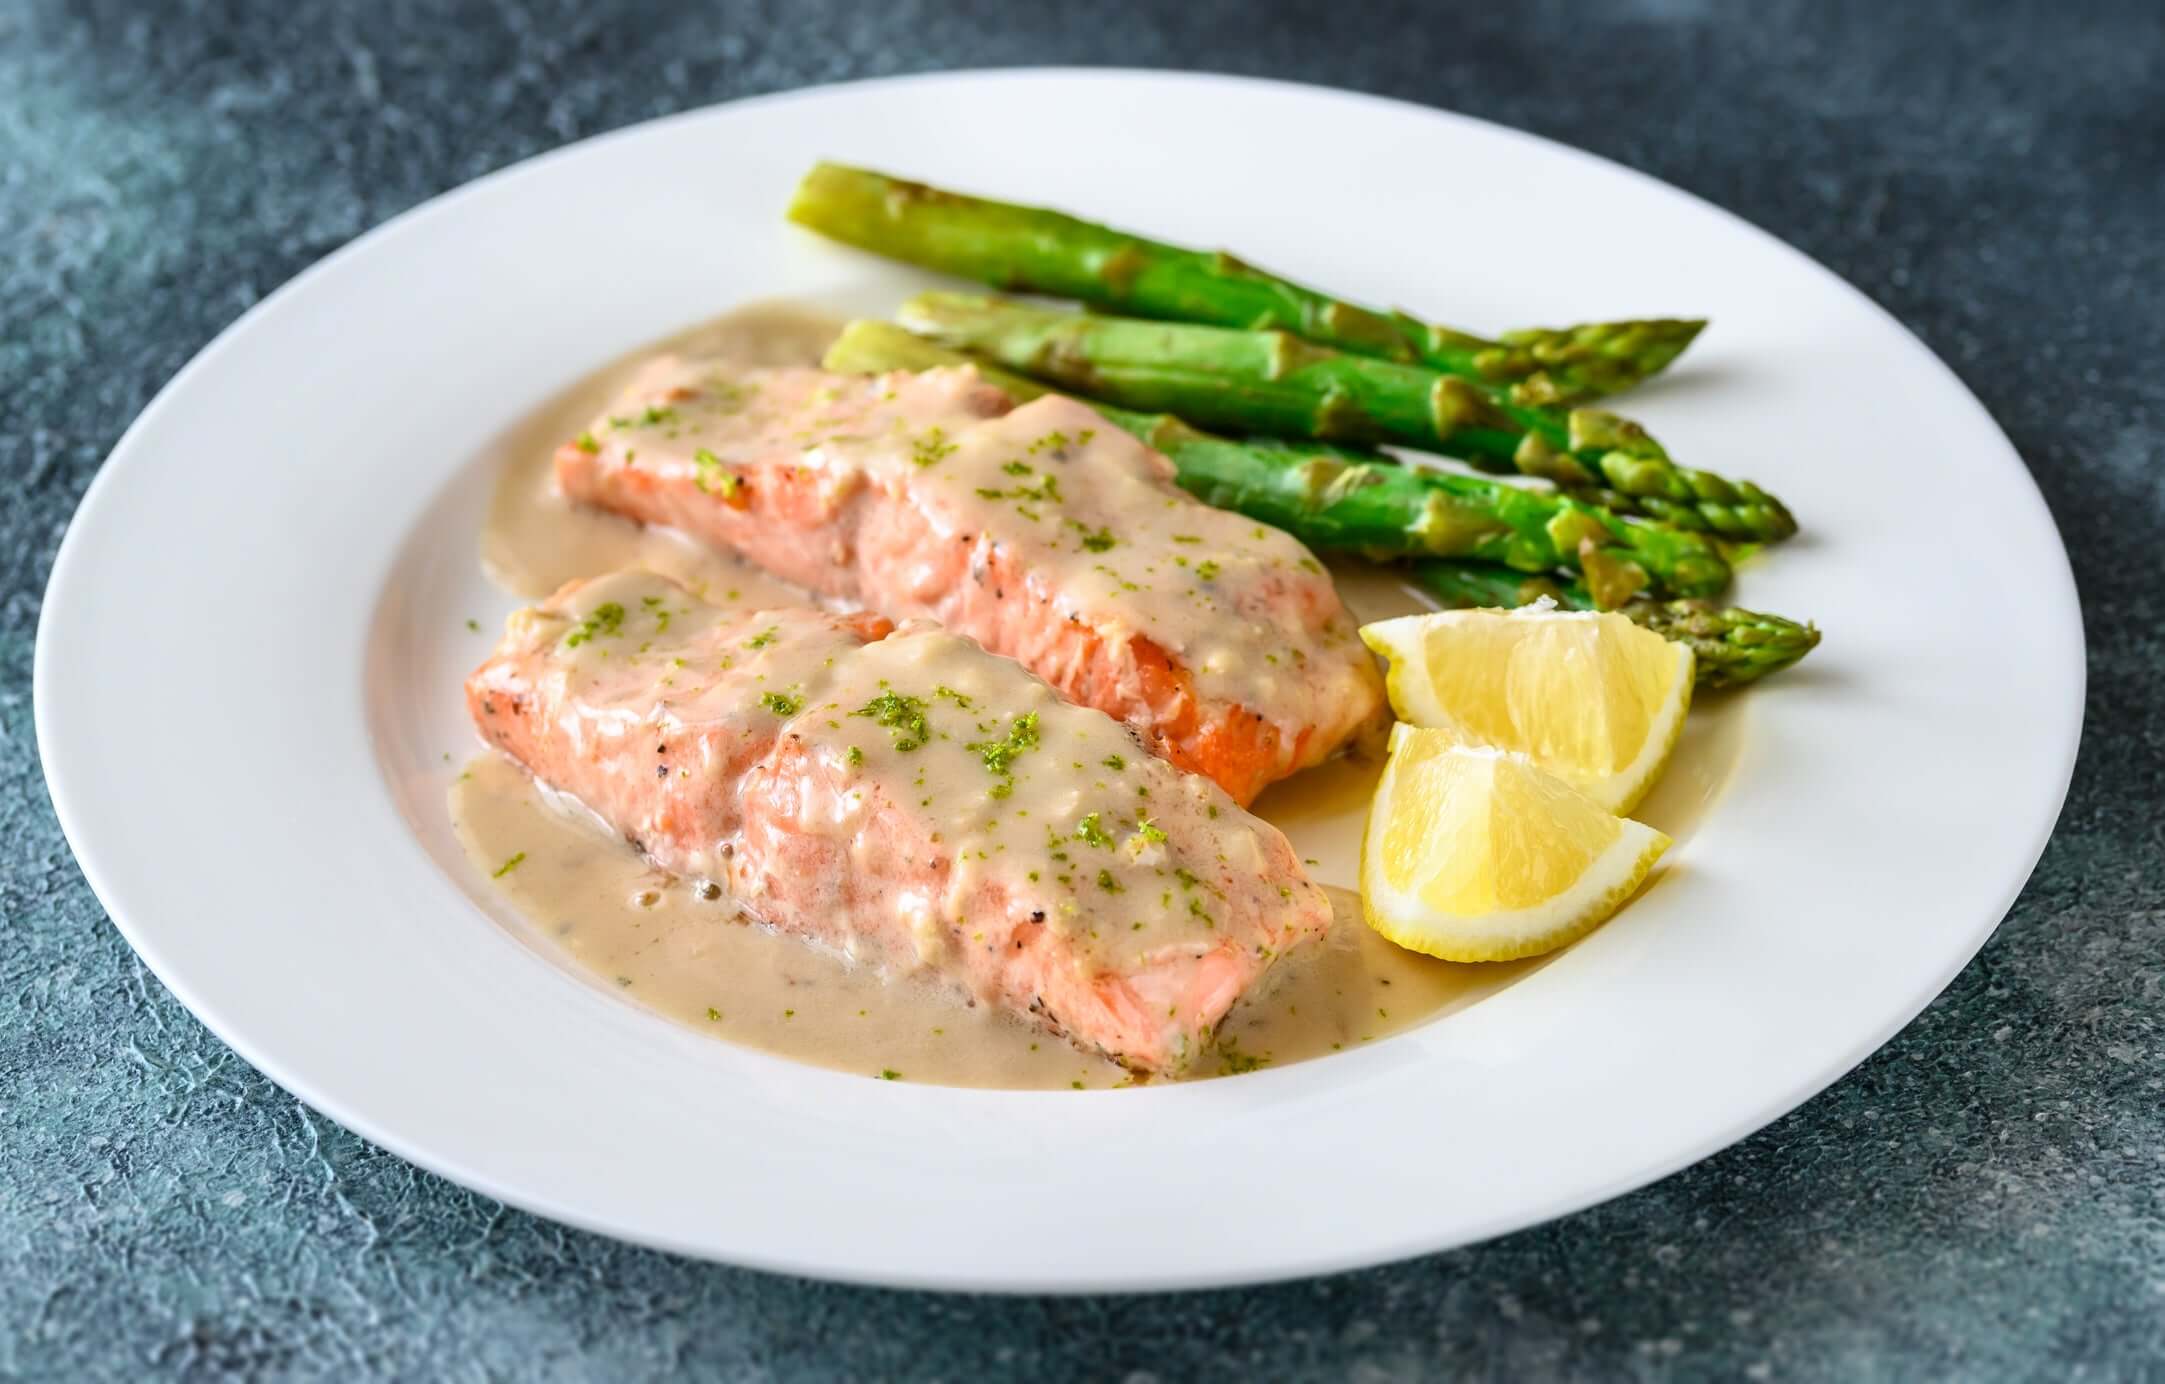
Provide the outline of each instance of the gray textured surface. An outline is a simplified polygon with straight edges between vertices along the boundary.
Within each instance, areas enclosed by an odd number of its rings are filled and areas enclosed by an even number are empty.
[[[1148,9],[779,3],[670,9],[486,8],[0,5],[0,920],[0,1372],[33,1377],[222,1372],[642,1378],[684,1367],[748,1378],[1258,1375],[1326,1379],[1434,1373],[1786,1377],[2131,1377],[2165,1371],[2165,962],[2160,605],[2154,594],[2165,431],[2165,19],[2154,0],[2017,8],[1663,2],[1261,11],[1230,0]],[[1728,205],[1824,260],[1899,314],[1966,377],[2021,447],[2074,550],[2092,644],[2088,731],[2067,812],[2036,876],[1990,946],[1921,1019],[1847,1080],[1755,1138],[1651,1189],[1557,1225],[1399,1267],[1263,1290],[1142,1300],[982,1301],[831,1288],[677,1261],[534,1221],[416,1172],[302,1108],[211,1039],[138,965],[76,873],[37,776],[28,686],[38,600],[60,530],[103,454],[159,385],[256,298],[365,228],[464,179],[566,140],[712,100],[862,74],[1041,61],[1201,65],[1357,86],[1489,116],[1608,154]]]

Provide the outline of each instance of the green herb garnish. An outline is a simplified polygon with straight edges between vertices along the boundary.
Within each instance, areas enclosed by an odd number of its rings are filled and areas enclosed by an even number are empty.
[[[1271,1059],[1267,1054],[1258,1055],[1248,1054],[1239,1050],[1234,1039],[1228,1037],[1220,1040],[1217,1046],[1223,1074],[1234,1075],[1249,1073],[1269,1064]]]
[[[1074,837],[1092,845],[1104,848],[1111,848],[1114,844],[1113,838],[1106,832],[1100,823],[1100,814],[1093,812],[1080,819],[1073,832]]]
[[[850,715],[871,718],[877,725],[890,730],[894,737],[894,748],[900,751],[912,751],[930,740],[929,726],[925,714],[925,704],[921,699],[889,690],[884,692]]]
[[[1010,776],[1014,759],[1038,745],[1038,719],[1036,713],[1025,713],[1014,718],[1005,737],[1000,740],[967,744],[966,749],[979,754],[986,769],[995,775]]]
[[[1025,713],[1014,717],[1006,735],[1002,740],[968,743],[965,748],[979,755],[986,769],[1000,779],[989,795],[999,800],[1010,796],[1013,790],[1013,763],[1015,759],[1038,744],[1038,719],[1036,713]]]
[[[564,639],[564,648],[575,648],[595,638],[611,636],[619,633],[625,614],[623,606],[615,602],[607,602],[600,605]]]
[[[702,491],[718,494],[725,499],[735,499],[743,483],[735,473],[727,469],[719,457],[709,449],[701,448],[695,451],[693,458],[696,470],[696,482]]]
[[[492,878],[501,878],[508,874],[523,862],[527,857],[525,851],[519,851],[506,860],[502,865],[493,872]]]
[[[912,460],[918,467],[930,467],[956,451],[958,445],[948,440],[942,428],[934,425],[912,440]]]

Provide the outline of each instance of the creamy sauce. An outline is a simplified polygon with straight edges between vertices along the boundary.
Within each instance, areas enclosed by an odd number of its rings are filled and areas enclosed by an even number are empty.
[[[1145,753],[1122,724],[1065,701],[1014,663],[932,625],[911,625],[867,644],[831,617],[801,609],[733,613],[690,598],[683,588],[646,572],[608,573],[512,618],[506,661],[492,664],[483,714],[513,716],[508,702],[522,702],[549,732],[540,768],[680,874],[722,881],[736,898],[775,921],[808,913],[846,925],[849,944],[873,943],[898,918],[914,936],[878,963],[948,964],[947,954],[1007,950],[1003,913],[1018,913],[1064,940],[1059,950],[1092,972],[1131,972],[1165,958],[1235,948],[1257,970],[1302,938],[1303,914],[1326,914],[1281,843],[1214,784]]]
[[[518,766],[492,752],[475,759],[450,788],[451,815],[474,862],[531,925],[531,940],[589,974],[599,985],[699,1031],[808,1063],[890,1079],[1013,1089],[1099,1088],[1135,1082],[1123,1069],[996,1011],[744,921],[735,902],[694,881],[665,874],[583,811],[537,788]],[[741,610],[811,604],[811,594],[670,532],[569,505],[553,489],[551,454],[629,386],[642,362],[664,350],[756,368],[815,364],[839,323],[795,307],[768,305],[744,309],[628,355],[565,390],[503,438],[501,479],[482,538],[483,561],[494,580],[523,597],[540,598],[570,579],[640,567],[684,583],[707,601]],[[1543,964],[1453,965],[1414,955],[1383,942],[1361,923],[1351,887],[1366,803],[1381,765],[1372,754],[1331,762],[1272,788],[1255,810],[1283,830],[1331,897],[1336,917],[1326,940],[1299,950],[1221,1026],[1221,1050],[1189,1074],[1200,1078],[1302,1060],[1382,1038],[1492,995]],[[1665,780],[1637,814],[1681,840],[1696,825],[1737,761],[1742,717],[1735,698],[1713,698],[1695,709]],[[1356,624],[1430,607],[1414,590],[1382,568],[1343,562],[1332,570]]]
[[[1319,758],[1381,703],[1372,664],[1317,562],[1286,533],[1202,504],[1174,485],[1168,461],[1074,401],[1049,395],[1015,408],[968,370],[942,369],[910,375],[854,376],[811,370],[746,370],[730,358],[660,355],[577,435],[573,489],[590,501],[661,523],[679,524],[805,585],[897,617],[935,617],[1042,671],[1067,665],[1073,652],[1047,637],[1082,628],[1116,649],[1139,637],[1174,655],[1202,700],[1258,714],[1289,748],[1310,727]],[[1018,622],[1014,615],[1025,595],[1043,616]],[[1139,686],[1118,700],[1145,701]]]
[[[556,450],[621,393],[656,352],[678,352],[731,359],[748,368],[815,364],[842,323],[832,317],[790,305],[772,304],[745,308],[628,354],[575,383],[524,418],[498,442],[500,477],[481,538],[482,561],[492,580],[518,596],[540,599],[570,580],[625,568],[640,568],[669,576],[709,601],[752,609],[808,602],[808,594],[733,556],[704,547],[671,530],[647,527],[597,510],[571,505],[555,489],[552,458]]]
[[[1107,1087],[1129,1079],[1121,1068],[983,1006],[965,1007],[943,990],[895,979],[749,921],[732,899],[704,897],[699,885],[658,870],[580,809],[544,795],[519,765],[489,753],[472,761],[451,792],[455,828],[476,862],[493,872],[522,853],[524,858],[495,882],[541,940],[579,964],[600,984],[698,1031],[796,1059],[858,1074],[967,1086],[1024,1088]]]
[[[703,897],[699,886],[656,869],[580,809],[542,792],[517,764],[487,753],[470,763],[450,790],[451,817],[474,862],[492,873],[519,857],[494,883],[532,927],[534,940],[573,960],[600,986],[703,1033],[808,1063],[874,1077],[948,1085],[1016,1089],[1106,1088],[1136,1082],[1124,1069],[984,1006],[964,1006],[947,991],[881,974],[744,919],[733,900]],[[1233,1011],[1222,1028],[1219,1053],[1190,1074],[1205,1077],[1304,1060],[1378,1040],[1496,992],[1539,963],[1460,967],[1419,957],[1383,942],[1358,921],[1358,900],[1333,890],[1338,916],[1329,938],[1283,967],[1273,989]]]

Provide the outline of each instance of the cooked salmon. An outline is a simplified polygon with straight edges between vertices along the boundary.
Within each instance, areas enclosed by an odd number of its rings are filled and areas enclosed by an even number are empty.
[[[515,614],[499,647],[466,681],[468,708],[482,735],[551,787],[577,799],[667,871],[716,883],[753,919],[887,971],[925,976],[1108,1055],[1138,1072],[1175,1073],[1202,1054],[1229,1008],[1261,982],[1283,955],[1326,930],[1330,908],[1279,831],[1248,813],[1214,782],[1147,753],[1123,723],[1065,700],[1019,665],[926,621],[892,628],[882,616],[799,609],[727,612],[650,573],[621,573],[569,584],[541,606]]]
[[[643,370],[622,399],[556,455],[557,484],[568,497],[649,523],[674,526],[820,594],[898,619],[929,618],[1023,664],[1070,698],[1133,726],[1163,758],[1210,777],[1243,804],[1269,783],[1320,761],[1380,717],[1380,679],[1323,567],[1291,536],[1199,502],[1176,486],[1169,461],[1075,401],[1051,395],[1018,407],[969,368],[863,377],[806,369],[740,370],[715,362],[664,356]]]

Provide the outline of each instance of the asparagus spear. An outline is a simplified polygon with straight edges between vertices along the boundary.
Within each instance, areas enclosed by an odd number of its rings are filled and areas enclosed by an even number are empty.
[[[1436,552],[1436,533],[1414,534],[1426,500],[1406,489],[1411,482],[1464,482],[1469,494],[1506,501],[1547,497],[1485,480],[1412,471],[1389,461],[1316,444],[1239,443],[1205,434],[1169,416],[1145,414],[1092,403],[1108,421],[1148,441],[1175,462],[1181,484],[1207,501],[1283,527],[1319,550],[1356,550],[1404,555]],[[1819,642],[1818,630],[1776,616],[1712,608],[1702,601],[1644,599],[1627,587],[1618,607],[1638,623],[1695,646],[1701,685],[1724,686],[1748,682],[1793,663]],[[1429,559],[1414,566],[1419,581],[1453,605],[1516,606],[1546,595],[1574,609],[1598,607],[1588,583],[1549,571],[1537,573],[1482,561]],[[1038,396],[1045,387],[934,344],[888,323],[861,319],[845,328],[822,362],[828,369],[859,373],[970,364],[1019,400]],[[1316,461],[1385,474],[1379,484],[1345,487],[1334,500],[1308,486],[1302,466]],[[1584,554],[1559,548],[1551,568],[1585,558],[1598,573],[1604,561],[1617,561],[1610,548],[1589,546]],[[1662,542],[1658,528],[1624,525],[1639,542]],[[1693,535],[1673,534],[1688,554],[1702,545]]]
[[[1580,402],[1624,389],[1666,367],[1706,325],[1700,320],[1656,319],[1510,332],[1492,340],[1418,320],[1403,312],[1381,313],[1338,300],[1249,266],[1227,254],[1186,250],[1051,211],[966,196],[853,168],[823,162],[803,178],[787,214],[798,223],[861,248],[988,283],[997,288],[1070,297],[1135,316],[1245,328],[1274,328],[1350,352],[1420,365],[1473,382],[1494,399],[1531,406]]]
[[[1698,600],[1658,600],[1641,598],[1625,602],[1618,611],[1642,626],[1695,649],[1698,686],[1722,687],[1746,684],[1787,667],[1807,655],[1821,640],[1818,628],[1782,617],[1738,608],[1718,609]],[[1450,606],[1515,608],[1547,596],[1568,609],[1591,609],[1595,604],[1583,586],[1567,579],[1534,576],[1473,562],[1434,559],[1415,565],[1418,582]]]
[[[1620,393],[1667,367],[1707,325],[1705,319],[1642,319],[1547,328],[1514,329],[1503,332],[1494,343],[1477,349],[1474,365],[1488,380],[1511,380],[1510,402],[1540,406],[1569,406]],[[1440,351],[1417,352],[1418,362],[1451,374]],[[1423,329],[1402,313],[1393,313],[1393,319]],[[1358,349],[1339,342],[1323,341],[1347,349]],[[1448,329],[1425,327],[1430,334]]]
[[[1319,551],[1356,551],[1379,556],[1449,556],[1477,558],[1529,572],[1578,567],[1609,605],[1651,588],[1701,596],[1716,593],[1728,583],[1729,567],[1707,539],[1656,525],[1630,522],[1569,498],[1472,477],[1416,470],[1378,456],[1313,443],[1239,442],[1204,433],[1171,416],[1126,410],[1084,399],[1116,426],[1137,436],[1173,460],[1179,482],[1198,498],[1284,529]],[[825,356],[826,368],[853,373],[971,363],[1018,400],[1035,397],[1047,387],[982,364],[882,321],[850,323]]]
[[[1315,346],[1291,335],[1078,314],[974,295],[933,292],[914,297],[900,311],[903,324],[944,344],[985,355],[1004,366],[1098,396],[1117,406],[1175,413],[1204,426],[1332,441],[1386,442],[1444,451],[1499,472],[1517,471],[1553,481],[1566,490],[1604,488],[1640,507],[1659,505],[1663,522],[1737,539],[1774,540],[1794,532],[1795,524],[1782,504],[1755,486],[1676,466],[1639,425],[1600,410],[1575,409],[1563,420],[1544,410],[1497,402],[1460,377]]]

